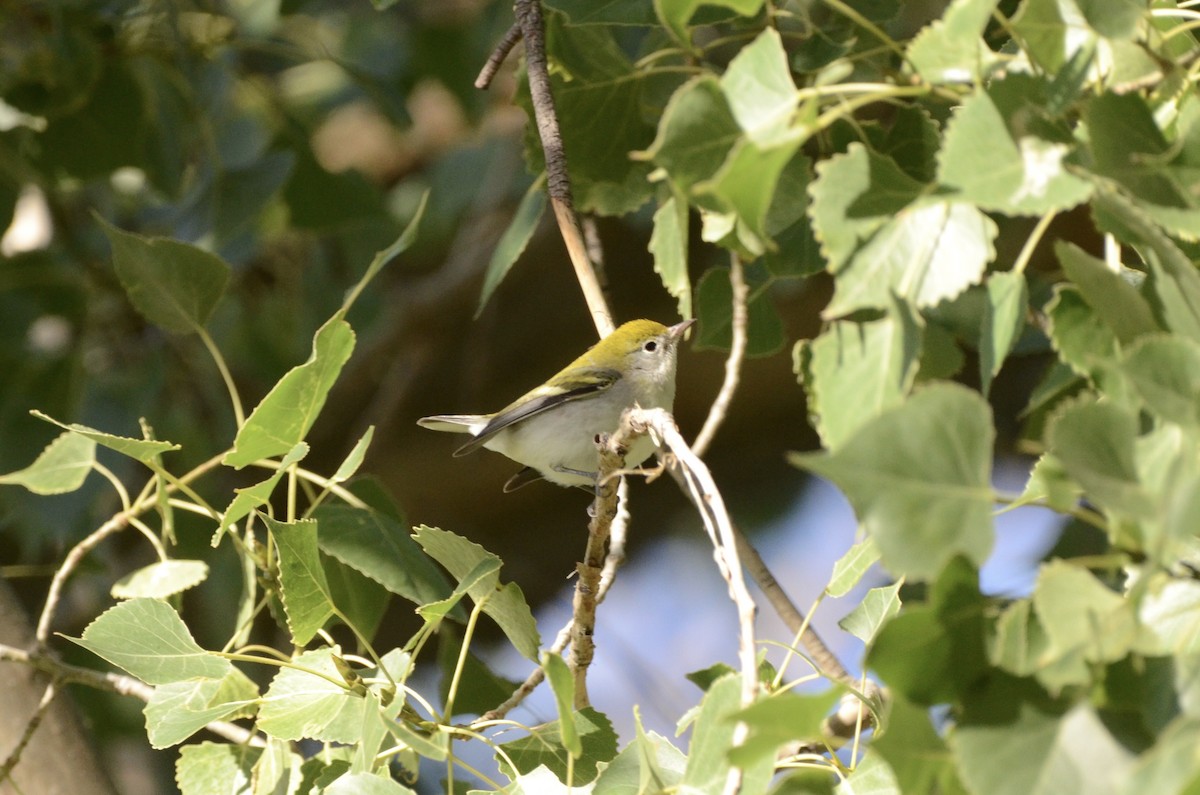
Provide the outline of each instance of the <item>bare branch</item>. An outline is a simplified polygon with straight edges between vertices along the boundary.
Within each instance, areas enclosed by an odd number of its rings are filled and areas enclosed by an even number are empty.
[[[488,88],[504,61],[520,39],[522,35],[521,27],[514,23],[505,34],[489,56],[476,79],[474,84],[477,89],[483,90]]]
[[[0,660],[25,664],[52,677],[61,684],[78,683],[97,689],[133,697],[148,702],[154,693],[154,688],[132,677],[113,673],[96,671],[91,669],[62,662],[46,653],[32,653],[0,642]],[[215,721],[205,726],[209,731],[238,744],[266,745],[256,733],[235,724],[223,721]]]
[[[732,294],[731,344],[725,367],[725,377],[704,424],[691,446],[694,453],[702,457],[706,452],[725,417],[740,380],[740,372],[747,345],[748,312],[747,308],[749,288],[745,280],[741,258],[735,253],[731,253],[730,278]]]
[[[0,785],[10,779],[12,772],[20,761],[22,754],[39,728],[57,693],[56,681],[52,680],[47,686],[33,714],[28,721],[21,736],[8,757],[0,766]]]
[[[548,191],[557,221],[595,326],[600,336],[605,336],[613,330],[614,324],[596,273],[589,259],[579,220],[574,210],[566,158],[549,79],[545,46],[544,23],[539,0],[515,0],[514,9],[525,45],[527,71],[536,124],[545,155]]]

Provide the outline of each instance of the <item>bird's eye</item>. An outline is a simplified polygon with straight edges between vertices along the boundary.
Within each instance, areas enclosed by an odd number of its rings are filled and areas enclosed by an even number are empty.
[[[655,340],[650,340],[643,345],[643,349],[648,352],[653,352],[658,348],[658,344]]]

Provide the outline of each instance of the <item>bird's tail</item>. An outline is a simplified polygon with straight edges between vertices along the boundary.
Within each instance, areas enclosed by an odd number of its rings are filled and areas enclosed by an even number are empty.
[[[417,424],[425,428],[438,431],[474,434],[487,423],[488,417],[481,415],[436,415],[418,419]]]

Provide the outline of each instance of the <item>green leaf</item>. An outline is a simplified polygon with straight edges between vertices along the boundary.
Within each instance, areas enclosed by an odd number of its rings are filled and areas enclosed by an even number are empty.
[[[227,793],[237,795],[250,792],[253,769],[264,749],[258,747],[238,745],[227,743],[206,742],[181,748],[176,763],[176,782],[182,795],[213,795],[217,793]]]
[[[996,225],[974,206],[923,194],[925,187],[900,170],[891,159],[873,153],[856,142],[845,153],[818,165],[818,179],[811,185],[813,227],[837,283],[834,297],[822,314],[829,319],[864,309],[888,307],[894,294],[921,309],[957,295],[981,278],[987,264],[994,256],[993,242],[997,233]]]
[[[0,476],[0,484],[22,486],[34,494],[49,495],[69,493],[81,487],[94,464],[96,441],[78,433],[65,432],[54,439],[28,467]]]
[[[809,398],[809,410],[814,414],[816,427],[826,448],[832,451],[844,444],[865,423],[902,402],[913,386],[919,365],[923,321],[903,301],[894,301],[890,312],[881,319],[870,322],[834,321],[815,341],[800,343],[809,347],[808,363],[802,375]]]
[[[1118,344],[1116,336],[1112,329],[1102,321],[1095,310],[1087,304],[1079,290],[1069,284],[1057,284],[1054,289],[1054,295],[1046,310],[1049,321],[1049,334],[1052,347],[1058,352],[1060,359],[1076,373],[1090,378],[1105,363],[1118,358]]]
[[[346,686],[334,683],[344,681],[333,658],[341,652],[336,647],[318,649],[295,656],[292,662],[295,667],[280,668],[262,699],[257,725],[260,730],[280,740],[296,740],[307,738],[320,741],[353,744],[360,740],[367,701],[363,696],[354,693]],[[393,679],[403,677],[409,666],[409,656],[397,651],[384,656],[384,661]],[[325,676],[318,676],[308,671],[315,671]]]
[[[226,531],[256,508],[269,502],[276,486],[291,466],[304,458],[310,450],[306,442],[299,442],[283,458],[273,473],[266,479],[248,487],[235,489],[235,496],[222,515],[220,523],[210,542],[213,547],[217,546]]]
[[[839,449],[831,453],[792,454],[789,459],[795,465],[833,481],[847,495],[866,531],[879,546],[883,563],[893,574],[925,579],[936,575],[950,558],[959,553],[980,564],[991,551],[993,537],[990,474],[994,433],[989,406],[978,394],[952,384],[936,384],[915,393],[905,404],[888,410],[865,425]]]
[[[494,249],[486,271],[475,316],[479,317],[494,291],[499,285],[522,254],[540,223],[546,207],[547,196],[544,176],[532,183],[520,202],[511,222]]]
[[[991,384],[1023,330],[1028,306],[1028,291],[1023,274],[1011,272],[993,273],[986,282],[987,301],[982,322],[980,346],[981,393],[989,394]]]
[[[647,178],[651,165],[632,159],[629,153],[646,148],[654,138],[653,120],[643,113],[643,104],[657,103],[657,91],[682,79],[675,75],[666,75],[635,68],[614,36],[614,29],[606,25],[569,26],[559,14],[546,16],[548,54],[553,64],[550,80],[557,114],[560,119],[594,120],[598,123],[562,124],[561,132],[577,208],[603,215],[615,215],[635,211],[654,194]],[[532,124],[526,138],[526,156],[531,173],[544,171],[544,150]],[[517,99],[531,118],[535,117],[524,80]]]
[[[835,790],[835,795],[903,795],[901,789],[891,768],[881,755],[869,749],[849,776],[839,782]]]
[[[684,775],[679,787],[680,792],[716,795],[723,792],[731,763],[729,755],[733,748],[736,722],[728,719],[741,708],[740,699],[741,690],[740,673],[731,673],[722,677],[712,684],[706,692],[693,728]],[[773,759],[768,759],[743,770],[743,791],[754,792],[751,781],[773,768]]]
[[[850,263],[858,247],[921,195],[925,186],[900,169],[891,158],[879,155],[860,144],[851,144],[846,152],[817,164],[817,179],[809,185],[814,232],[820,242],[831,272],[837,273]]]
[[[750,253],[757,256],[774,247],[766,228],[767,218],[775,197],[777,184],[784,170],[792,160],[802,142],[802,135],[798,133],[787,137],[783,137],[770,144],[760,144],[749,138],[739,140],[730,151],[725,161],[711,179],[695,184],[694,190],[700,201],[724,213],[731,213],[736,217],[737,227],[735,231],[737,242]]]
[[[1140,481],[1135,459],[1135,443],[1138,433],[1137,418],[1128,410],[1111,403],[1097,403],[1084,401],[1067,406],[1051,420],[1045,436],[1048,451],[1061,463],[1069,476],[1083,487],[1091,499],[1101,506],[1119,512],[1132,519],[1154,514],[1154,504]]]
[[[748,735],[742,743],[730,751],[729,760],[735,765],[746,767],[768,760],[773,761],[780,746],[792,742],[819,742],[823,739],[822,723],[841,697],[844,691],[839,687],[833,687],[817,695],[799,695],[790,691],[779,693],[760,699],[748,707],[725,718],[730,723],[741,721],[747,725]]]
[[[1123,345],[1128,345],[1141,336],[1161,331],[1152,309],[1139,290],[1119,274],[1114,272],[1102,261],[1088,254],[1070,242],[1058,241],[1055,246],[1055,253],[1065,272],[1075,285],[1084,299],[1102,321],[1111,328],[1118,341]]]
[[[711,350],[728,351],[732,340],[732,308],[733,296],[727,268],[711,268],[701,278],[696,289],[696,315],[698,319],[698,329],[693,347],[696,351]],[[782,321],[772,303],[767,289],[756,291],[752,289],[747,308],[747,338],[746,355],[752,357],[769,355],[779,350],[783,343],[783,328]]]
[[[768,27],[749,44],[743,47],[733,59],[720,79],[720,85],[733,116],[741,128],[754,143],[769,148],[783,137],[793,138],[788,129],[797,106],[798,94],[788,63],[788,57],[779,34],[774,28]]]
[[[1156,336],[1143,338],[1129,351],[1120,369],[1126,374],[1150,410],[1168,421],[1192,427],[1200,426],[1200,343],[1181,337]]]
[[[301,648],[310,641],[334,613],[333,601],[320,559],[317,540],[318,528],[317,521],[312,519],[286,523],[264,516],[263,520],[269,529],[278,553],[280,590],[293,643]]]
[[[1050,643],[1033,610],[1032,601],[1022,599],[1011,604],[1001,615],[996,624],[994,635],[990,639],[989,658],[994,665],[1017,676],[1032,676],[1054,658],[1049,652]]]
[[[959,191],[962,197],[985,209],[1013,215],[1040,215],[1073,207],[1085,201],[1092,193],[1092,183],[1067,171],[1066,163],[1073,150],[1070,141],[1052,140],[1033,133],[1027,118],[1039,108],[1030,106],[1032,100],[1013,100],[1018,89],[1002,91],[1000,84],[991,90],[973,95],[957,109],[946,130],[944,143],[939,156],[939,182]],[[1032,89],[1042,85],[1023,75],[1008,79],[1017,86]]]
[[[225,289],[230,276],[230,266],[214,254],[179,241],[162,238],[148,238],[119,230],[97,217],[112,247],[116,273],[132,304],[146,319],[168,331],[182,334],[197,331],[206,324]]]
[[[152,598],[161,599],[194,587],[205,580],[208,575],[208,566],[205,562],[197,560],[163,560],[137,570],[122,578],[112,586],[111,595],[117,599],[142,598]]]
[[[416,240],[421,222],[428,204],[429,194],[428,189],[422,195],[409,223],[394,242],[384,249],[376,253],[364,274],[356,284],[347,294],[340,311],[324,325],[329,326],[336,320],[343,320],[352,303],[366,286],[389,262],[412,246]],[[316,340],[314,340],[314,358],[316,355]],[[351,333],[350,347],[353,348],[353,338]],[[322,330],[318,330],[319,337]]]
[[[561,656],[547,651],[541,654],[541,664],[553,692],[558,718],[558,724],[563,746],[570,755],[578,760],[583,751],[579,732],[575,719],[574,707],[575,695],[575,683],[572,672]]]
[[[378,512],[345,505],[326,504],[319,507],[313,514],[321,529],[317,539],[321,551],[335,558],[383,586],[389,591],[417,604],[424,604],[444,599],[452,591],[445,577],[398,521]]]
[[[900,611],[901,604],[899,593],[902,582],[898,581],[891,585],[871,589],[864,597],[862,602],[857,606],[838,623],[840,627],[866,643],[870,643],[883,625]]]
[[[312,353],[307,362],[294,368],[284,375],[257,406],[239,430],[232,449],[222,460],[225,465],[239,469],[258,460],[287,453],[303,440],[324,405],[326,398],[354,347],[355,335],[349,324],[335,315],[315,333]]]
[[[333,604],[337,606],[343,622],[354,629],[356,635],[369,641],[374,638],[391,603],[391,596],[385,588],[356,570],[336,559],[323,554],[321,558],[322,568],[325,574]],[[327,529],[323,528],[318,535],[318,544]]]
[[[653,217],[653,229],[648,248],[654,259],[654,269],[659,274],[665,288],[677,301],[679,315],[684,318],[692,318],[692,290],[688,270],[688,206],[686,201],[678,196],[672,195],[660,204]]]
[[[979,590],[977,570],[961,557],[956,557],[944,568],[933,585],[928,605],[908,606],[879,630],[868,650],[867,663],[891,687],[913,702],[926,706],[941,703],[953,703],[978,687],[988,670],[985,616],[990,608]]]
[[[901,793],[953,793],[962,791],[946,742],[934,727],[929,710],[913,704],[899,696],[890,700],[884,731],[877,733],[870,745],[890,766]]]
[[[1095,51],[1098,35],[1083,24],[1075,0],[1025,0],[1012,20],[1012,27],[1023,43],[1031,59],[1047,73],[1055,74],[1065,65],[1081,59],[1089,63]]]
[[[85,630],[82,637],[69,639],[147,683],[153,685],[163,685],[195,678],[222,679],[232,670],[231,664],[223,658],[202,649],[193,639],[187,626],[173,608],[165,602],[155,599],[132,599],[118,604],[97,617]]]
[[[984,43],[982,35],[998,0],[953,0],[942,17],[919,32],[907,49],[907,60],[924,80],[933,83],[967,83],[981,79],[989,73],[997,57]]]
[[[762,8],[764,0],[655,0],[654,7],[662,24],[682,43],[688,44],[690,40],[687,27],[697,9],[704,4],[729,9],[742,16],[754,16]]]
[[[952,736],[952,745],[964,783],[970,792],[980,795],[1049,795],[1068,792],[1086,792],[1090,795],[1113,795],[1120,792],[1130,772],[1133,758],[1131,753],[1113,738],[1091,706],[1085,702],[1061,717],[1048,714],[1022,704],[1017,720],[1006,723],[984,723],[960,726]]]
[[[1061,658],[1079,653],[1089,662],[1102,663],[1120,660],[1146,641],[1131,604],[1098,580],[1088,570],[1060,561],[1052,561],[1042,566],[1032,599],[1033,608],[1049,642],[1048,654]]]
[[[483,611],[494,620],[517,650],[528,659],[537,660],[540,641],[535,621],[520,589],[514,582],[500,587],[498,576],[490,576],[471,586],[468,592],[475,602],[484,602]],[[427,554],[447,569],[456,580],[461,580],[480,564],[488,560],[499,562],[499,558],[478,545],[452,533],[422,525],[415,530],[414,537]]]
[[[1200,205],[1188,185],[1192,180],[1172,165],[1173,147],[1166,139],[1145,99],[1136,92],[1117,94],[1109,92],[1093,99],[1085,106],[1084,115],[1096,173],[1116,180],[1138,199],[1140,210],[1173,233],[1196,239],[1200,220]]]
[[[1149,587],[1138,608],[1138,616],[1142,625],[1155,639],[1160,649],[1171,654],[1192,656],[1200,654],[1200,582],[1164,576],[1156,576],[1151,579]]]
[[[658,126],[657,135],[650,147],[635,156],[645,159],[664,169],[677,189],[685,193],[695,184],[713,176],[726,160],[727,154],[742,134],[719,82],[715,77],[706,74],[687,82],[674,92],[664,110]]]
[[[591,795],[650,795],[654,793],[675,791],[683,775],[687,759],[668,739],[654,732],[645,732],[635,710],[637,735],[601,773],[595,782]]]
[[[530,736],[499,745],[516,768],[515,774],[527,775],[540,766],[545,766],[561,781],[566,782],[570,752],[565,748],[561,724],[556,721],[532,728]],[[589,706],[575,713],[575,719],[581,750],[573,765],[573,785],[578,786],[590,782],[596,778],[601,763],[609,762],[617,756],[617,736],[608,718]],[[502,760],[498,760],[505,769],[508,765]]]
[[[995,254],[993,243],[998,233],[995,223],[974,206],[962,203],[930,200],[918,203],[891,220],[860,248],[851,262],[835,275],[837,286],[834,297],[822,313],[825,318],[840,317],[861,309],[886,307],[892,295],[905,299],[919,308],[929,307],[956,296],[980,280]]]
[[[349,773],[338,778],[322,790],[323,795],[415,795],[413,790],[398,783],[389,776],[363,772]]]
[[[619,25],[656,26],[658,22],[652,6],[644,0],[547,0],[546,6],[566,15],[572,24],[577,25],[600,24]]]
[[[357,472],[363,461],[372,440],[375,426],[371,425],[355,445],[336,471],[330,478],[330,483],[341,483],[347,481]]]
[[[154,749],[163,749],[178,744],[215,721],[228,719],[255,705],[259,695],[258,687],[240,670],[233,668],[222,679],[194,679],[157,686],[144,710],[148,740]]]
[[[138,439],[113,435],[76,423],[63,423],[35,409],[30,411],[33,416],[58,426],[145,464],[151,464],[164,452],[181,449],[179,445],[170,442],[147,439]]]
[[[1195,750],[1200,747],[1200,721],[1189,716],[1177,719],[1159,735],[1154,746],[1140,756],[1123,792],[1132,795],[1139,793],[1189,793],[1195,789],[1197,779],[1200,779],[1200,757]]]
[[[831,577],[825,590],[828,595],[835,598],[846,595],[858,584],[866,573],[879,559],[879,551],[874,539],[868,536],[857,542],[835,563]]]

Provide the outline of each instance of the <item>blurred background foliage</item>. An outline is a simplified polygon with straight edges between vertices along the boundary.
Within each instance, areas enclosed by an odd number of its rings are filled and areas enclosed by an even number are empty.
[[[195,461],[224,450],[235,429],[226,394],[201,342],[152,328],[131,308],[115,276],[98,217],[135,232],[182,239],[215,251],[235,267],[233,285],[209,327],[250,407],[289,368],[307,358],[313,331],[335,308],[375,252],[395,238],[428,188],[431,200],[416,247],[384,272],[350,317],[359,337],[356,352],[311,437],[314,470],[335,466],[370,424],[379,430],[365,466],[408,519],[455,530],[496,552],[533,603],[557,591],[582,550],[585,501],[577,493],[538,485],[507,496],[500,489],[512,466],[497,455],[452,459],[446,437],[419,432],[413,420],[428,413],[494,409],[546,377],[595,338],[556,229],[543,219],[514,269],[476,319],[480,290],[492,252],[534,177],[525,160],[528,132],[514,56],[488,92],[472,86],[479,68],[512,21],[511,7],[482,0],[414,0],[384,7],[340,0],[58,0],[4,4],[0,25],[0,229],[20,219],[6,236],[0,266],[0,472],[28,464],[58,430],[29,416],[30,408],[115,433],[135,435],[142,416]],[[785,464],[784,452],[816,446],[784,342],[815,336],[830,289],[826,276],[778,279],[766,273],[760,299],[774,307],[776,341],[747,363],[741,393],[709,459],[735,515],[749,530],[783,511],[804,486],[804,475]],[[12,488],[0,492],[0,567],[33,605],[64,550],[116,510],[112,491],[95,477],[80,492],[48,500]],[[580,204],[622,214],[597,221],[617,321],[644,316],[669,322],[678,310],[652,266],[650,197],[585,184]],[[118,541],[99,550],[73,584],[61,631],[76,633],[97,613],[115,576],[142,562],[147,550]],[[596,115],[592,137],[619,135],[619,153],[650,146],[664,101],[687,75],[646,82],[628,120]],[[720,381],[725,358],[718,352],[683,352],[676,414],[686,435],[697,430]],[[685,502],[675,491],[634,484],[635,544],[671,528]],[[237,596],[236,563],[227,545],[208,582],[185,597],[198,618],[227,616]],[[1007,367],[991,394],[1009,428],[1041,366],[1034,356],[1028,371]],[[845,19],[831,14],[802,56],[819,65],[846,51],[853,33]],[[899,39],[941,13],[945,2],[908,2],[889,28]],[[109,730],[141,731],[140,704],[107,704]],[[1033,222],[1008,221],[997,243],[1001,260],[1019,248]],[[691,283],[726,255],[700,245],[693,228]],[[206,546],[209,527],[198,522],[195,534],[181,528],[181,551]],[[607,164],[584,162],[574,167],[602,181]],[[791,264],[790,278],[820,270],[821,262]],[[638,29],[628,29],[628,49],[648,48]],[[101,456],[120,476],[133,464]],[[585,40],[573,53],[599,58]],[[698,289],[721,299],[721,284]],[[245,483],[211,483],[220,492]]]

